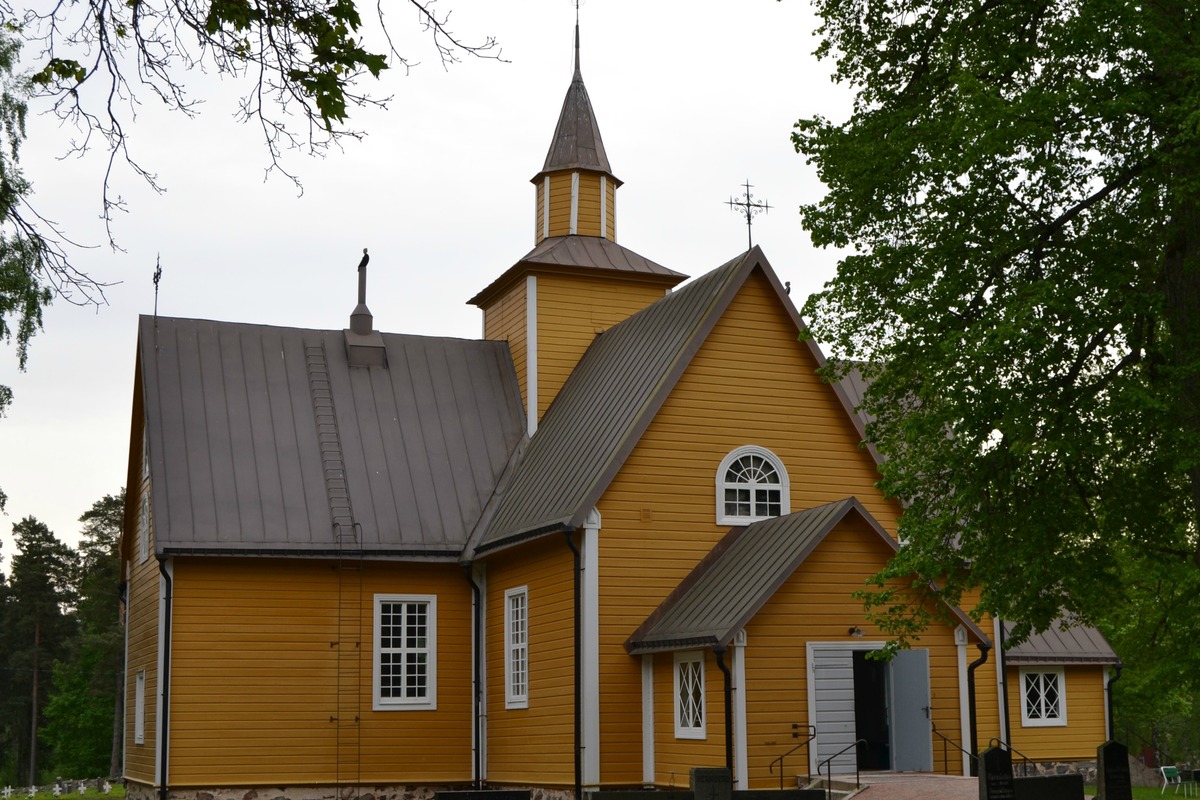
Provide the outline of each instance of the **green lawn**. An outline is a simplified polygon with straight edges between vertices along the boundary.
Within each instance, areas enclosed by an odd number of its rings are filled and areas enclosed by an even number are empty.
[[[40,792],[34,795],[32,800],[123,800],[125,796],[125,788],[123,784],[113,783],[110,793],[106,794],[93,788],[80,795],[77,791],[65,792],[57,799],[52,792]],[[31,800],[27,790],[17,792],[15,786],[12,800]]]
[[[1169,789],[1163,794],[1160,787],[1133,787],[1132,792],[1134,800],[1167,800],[1170,798],[1178,798],[1178,800],[1183,800],[1184,796],[1182,789],[1177,793],[1173,793],[1173,789]],[[1089,786],[1085,788],[1085,793],[1092,796],[1096,795],[1097,790],[1095,786]],[[1196,794],[1193,792],[1192,797]]]

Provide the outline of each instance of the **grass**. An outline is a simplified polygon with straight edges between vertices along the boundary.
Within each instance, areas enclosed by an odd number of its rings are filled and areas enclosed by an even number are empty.
[[[1178,800],[1183,800],[1184,796],[1182,790],[1175,794],[1169,789],[1163,794],[1159,785],[1154,787],[1132,787],[1132,797],[1136,800],[1169,800],[1172,798],[1178,798]],[[1095,796],[1098,789],[1094,786],[1086,786],[1085,793],[1091,796]]]
[[[33,796],[32,800],[122,800],[125,796],[125,786],[119,783],[113,783],[110,793],[106,794],[93,788],[89,788],[85,793],[81,794],[76,791],[65,792],[57,799],[52,792],[45,791],[39,792]],[[31,800],[27,790],[19,791],[14,786],[14,792],[11,800]]]

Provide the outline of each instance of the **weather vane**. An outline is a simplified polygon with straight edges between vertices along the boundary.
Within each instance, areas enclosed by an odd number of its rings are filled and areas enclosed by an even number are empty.
[[[766,200],[756,201],[750,190],[752,186],[747,180],[744,186],[745,190],[742,197],[736,200],[731,197],[727,204],[733,209],[744,215],[747,225],[748,249],[752,248],[752,218],[759,213],[769,211],[770,206]]]
[[[154,293],[155,291],[154,302],[154,316],[157,317],[159,286],[162,274],[161,263],[161,257],[160,254],[156,256],[156,269],[153,275]]]

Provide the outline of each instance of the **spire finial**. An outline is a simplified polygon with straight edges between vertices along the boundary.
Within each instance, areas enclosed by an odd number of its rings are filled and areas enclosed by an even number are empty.
[[[765,200],[756,201],[750,190],[753,186],[747,180],[744,186],[744,192],[742,198],[735,200],[731,197],[727,204],[734,210],[744,215],[747,225],[748,249],[753,248],[751,227],[753,217],[760,213],[768,211],[771,207]]]
[[[575,43],[575,53],[574,68],[575,76],[579,77],[581,73],[580,66],[580,53],[579,10],[579,0],[576,0],[575,4],[576,10]]]

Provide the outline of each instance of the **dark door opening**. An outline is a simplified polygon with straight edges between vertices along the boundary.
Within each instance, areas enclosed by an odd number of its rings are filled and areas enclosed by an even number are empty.
[[[866,744],[858,747],[858,765],[861,770],[887,770],[891,768],[890,740],[887,695],[887,661],[867,659],[868,651],[856,651],[852,654],[853,660],[855,738],[866,740]]]

